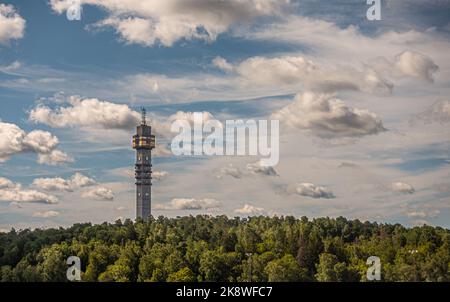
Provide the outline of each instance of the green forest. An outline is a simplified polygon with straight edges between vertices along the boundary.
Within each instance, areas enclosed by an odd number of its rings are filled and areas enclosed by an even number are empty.
[[[353,282],[366,281],[367,257],[376,256],[381,259],[381,281],[450,281],[450,231],[439,227],[426,226],[407,228],[399,224],[380,224],[342,218],[319,218],[315,219],[287,217],[270,217],[228,218],[224,216],[210,216],[201,215],[175,218],[160,217],[153,218],[148,222],[126,220],[100,224],[76,224],[69,228],[24,230],[0,234],[0,281],[7,282],[56,281],[67,282],[66,273],[68,266],[65,262],[69,256],[78,256],[81,261],[81,281],[116,281],[120,282],[175,281],[195,282],[200,281],[338,281]]]

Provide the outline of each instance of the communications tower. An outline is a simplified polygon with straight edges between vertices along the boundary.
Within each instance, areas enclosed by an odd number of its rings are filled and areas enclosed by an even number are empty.
[[[136,183],[136,218],[140,218],[147,222],[151,213],[151,175],[152,171],[151,156],[151,151],[155,146],[155,137],[151,131],[151,126],[147,125],[146,118],[146,112],[145,108],[141,108],[142,117],[141,124],[137,126],[136,135],[133,136],[132,146],[136,151],[135,175]]]

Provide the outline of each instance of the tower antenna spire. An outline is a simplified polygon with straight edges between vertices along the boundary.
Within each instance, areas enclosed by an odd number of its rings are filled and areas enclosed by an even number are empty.
[[[146,125],[146,109],[143,107],[141,107],[142,124],[142,125]]]

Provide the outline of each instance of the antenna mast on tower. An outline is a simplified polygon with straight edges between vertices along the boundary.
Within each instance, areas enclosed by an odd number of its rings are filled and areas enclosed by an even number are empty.
[[[141,107],[141,112],[142,120],[141,124],[142,122],[142,125],[146,125],[146,109],[143,107]]]

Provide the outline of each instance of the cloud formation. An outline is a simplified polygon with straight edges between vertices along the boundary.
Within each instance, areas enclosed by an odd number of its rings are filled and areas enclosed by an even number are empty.
[[[33,213],[32,217],[46,218],[50,218],[55,217],[59,215],[59,212],[50,210],[52,211],[37,212]]]
[[[258,162],[252,163],[247,164],[247,170],[251,173],[257,175],[274,176],[278,176],[278,174],[276,170],[271,166],[267,166],[261,165],[261,163],[259,160]]]
[[[217,57],[215,57],[212,61],[213,65],[220,69],[224,71],[229,72],[233,71],[235,69],[233,65],[227,62],[226,59],[223,58],[219,56]]]
[[[216,208],[221,206],[220,202],[214,199],[204,198],[206,199],[184,198],[175,198],[170,202],[166,204],[159,204],[155,205],[155,209],[164,210],[196,210],[209,209]]]
[[[231,64],[221,57],[217,57],[212,61],[213,65],[227,72],[235,72],[239,77],[238,83],[247,86],[258,86],[262,85],[279,89],[279,86],[296,88],[297,90],[301,87],[317,91],[328,92],[332,92],[344,90],[354,90],[372,93],[385,94],[390,94],[394,86],[373,69],[365,66],[363,70],[358,70],[351,67],[320,65],[302,56],[283,56],[270,58],[257,56],[249,58],[236,65]]]
[[[421,121],[425,123],[432,123],[434,122],[443,124],[450,122],[450,101],[446,101],[442,100],[443,101],[438,101],[434,103],[428,108],[424,111],[413,118],[412,122]]]
[[[63,152],[59,150],[53,150],[49,153],[42,153],[38,154],[38,157],[37,161],[39,164],[56,165],[63,163],[69,163],[74,162],[73,158],[64,152]]]
[[[170,115],[168,119],[170,123],[177,120],[184,120],[188,121],[192,126],[194,122],[194,112],[178,111],[174,114]],[[214,119],[214,117],[210,112],[205,111],[201,112],[202,116],[201,117],[203,122],[205,122]]]
[[[152,174],[152,179],[156,181],[161,181],[165,179],[169,174],[169,172],[165,171],[153,171]]]
[[[436,209],[431,209],[433,210],[418,210],[414,211],[414,210],[407,212],[407,216],[410,218],[418,219],[433,218],[437,217],[440,213],[440,211]]]
[[[381,119],[375,114],[365,109],[361,109],[349,107],[342,101],[326,94],[320,94],[309,92],[297,94],[292,103],[272,114],[272,119],[280,120],[281,124],[293,129],[303,130],[313,135],[324,138],[358,137],[366,135],[376,134],[386,130],[383,125]]]
[[[89,99],[82,99],[72,96],[69,100],[69,106],[52,109],[44,105],[39,105],[30,111],[29,116],[29,120],[36,123],[41,123],[56,128],[77,127],[89,127],[109,129],[124,129],[126,130],[134,128],[140,121],[140,114],[130,109],[128,105],[122,104],[117,104],[93,98]]]
[[[283,57],[275,58],[253,57],[245,60],[235,67],[238,74],[252,82],[262,84],[272,83],[277,84],[298,84],[300,80],[305,78],[310,73],[314,71],[317,67],[313,62],[300,56],[295,57],[289,56],[285,56]]]
[[[234,212],[239,214],[251,216],[266,215],[266,210],[265,212],[264,208],[254,206],[249,204],[245,204],[242,208],[235,209]]]
[[[7,161],[12,156],[19,153],[32,152],[38,154],[38,163],[43,163],[53,165],[70,162],[74,160],[65,153],[56,149],[59,143],[58,138],[49,132],[46,131],[36,130],[27,133],[16,125],[15,124],[0,122],[0,163]]]
[[[40,203],[53,204],[58,203],[57,197],[41,192],[34,190],[24,190],[19,183],[15,183],[5,178],[0,178],[0,201],[5,201],[18,204],[23,203]]]
[[[242,177],[242,173],[238,167],[234,167],[231,163],[230,165],[221,168],[217,171],[215,171],[215,174],[218,179],[220,179],[227,175],[232,177],[238,179]]]
[[[20,69],[22,67],[22,63],[20,61],[16,60],[14,61],[8,65],[2,66],[0,66],[0,72],[2,72],[6,74],[12,74],[16,71]]]
[[[32,185],[35,187],[48,191],[72,191],[72,189],[68,183],[68,181],[62,178],[56,177],[58,178],[38,178],[33,181]]]
[[[394,61],[394,65],[395,69],[403,75],[424,80],[428,82],[433,82],[433,74],[439,69],[432,59],[424,55],[417,52],[411,51],[404,51],[396,56]]]
[[[255,18],[280,14],[282,10],[290,1],[284,0],[250,0],[246,1],[234,0],[223,1],[219,0],[167,0],[162,2],[158,0],[149,0],[145,1],[135,0],[125,0],[121,1],[111,0],[81,0],[82,3],[98,6],[107,12],[109,16],[88,28],[97,29],[107,27],[112,27],[124,42],[130,44],[139,44],[143,46],[151,46],[159,44],[169,47],[179,40],[184,39],[189,40],[196,39],[210,42],[215,40],[219,34],[227,31],[234,25],[251,22]],[[61,14],[70,6],[70,2],[63,0],[50,0],[52,10]]]
[[[95,180],[77,172],[72,176],[68,179],[64,179],[59,177],[51,178],[40,178],[34,179],[32,185],[40,189],[48,191],[56,191],[65,192],[63,191],[71,192],[78,189],[85,187],[96,185],[97,183]]]
[[[0,44],[8,44],[11,40],[15,40],[20,39],[24,36],[26,21],[16,12],[15,8],[11,5],[4,4],[0,3]]]
[[[381,31],[375,35],[366,35],[361,31],[359,27],[352,24],[346,27],[337,24],[332,22],[300,15],[290,15],[279,22],[275,22],[267,26],[257,27],[250,31],[240,33],[248,39],[253,39],[269,41],[279,41],[306,46],[315,52],[318,56],[341,60],[346,59],[347,61],[372,59],[380,56],[380,54],[393,54],[402,52],[409,48],[420,49],[439,49],[436,47],[446,47],[447,41],[442,46],[443,39],[434,35],[433,30],[422,32],[411,30],[399,32],[393,30]],[[437,42],[442,45],[432,45],[434,47],[422,47],[428,45],[433,42]],[[448,40],[444,35],[442,38]],[[356,46],[358,51],[354,52]],[[348,53],[352,54],[351,58]]]
[[[415,191],[415,189],[409,184],[402,182],[394,182],[391,184],[391,188],[393,191],[408,194],[413,194]]]
[[[320,198],[331,199],[336,197],[334,195],[330,188],[320,186],[310,183],[300,183],[294,186],[294,192],[299,195],[314,198]]]
[[[117,140],[118,132],[113,130],[131,130],[141,123],[141,114],[133,110],[127,104],[118,104],[94,98],[89,98],[83,99],[76,96],[69,96],[67,102],[69,105],[64,105],[53,108],[43,104],[39,104],[29,112],[29,119],[31,122],[44,124],[54,128],[78,128],[86,132],[89,139],[95,141],[101,136],[102,140],[109,139]],[[186,120],[192,125],[194,121],[193,116],[193,112],[178,111],[166,118],[148,118],[147,122],[151,125],[154,132],[158,137],[167,138],[175,136],[170,130],[172,122],[176,120]],[[164,145],[160,143],[156,145],[155,156],[162,156],[171,155],[170,151],[164,149]],[[212,114],[206,111],[202,113],[204,122],[214,118]],[[105,133],[105,129],[111,131],[111,134]]]
[[[15,189],[21,186],[20,185],[20,184],[15,183],[8,179],[3,177],[0,177],[0,190],[7,189]]]
[[[114,199],[114,195],[113,191],[107,188],[99,186],[92,189],[90,189],[86,191],[81,194],[81,197],[89,199],[101,200],[105,200],[110,201]]]

